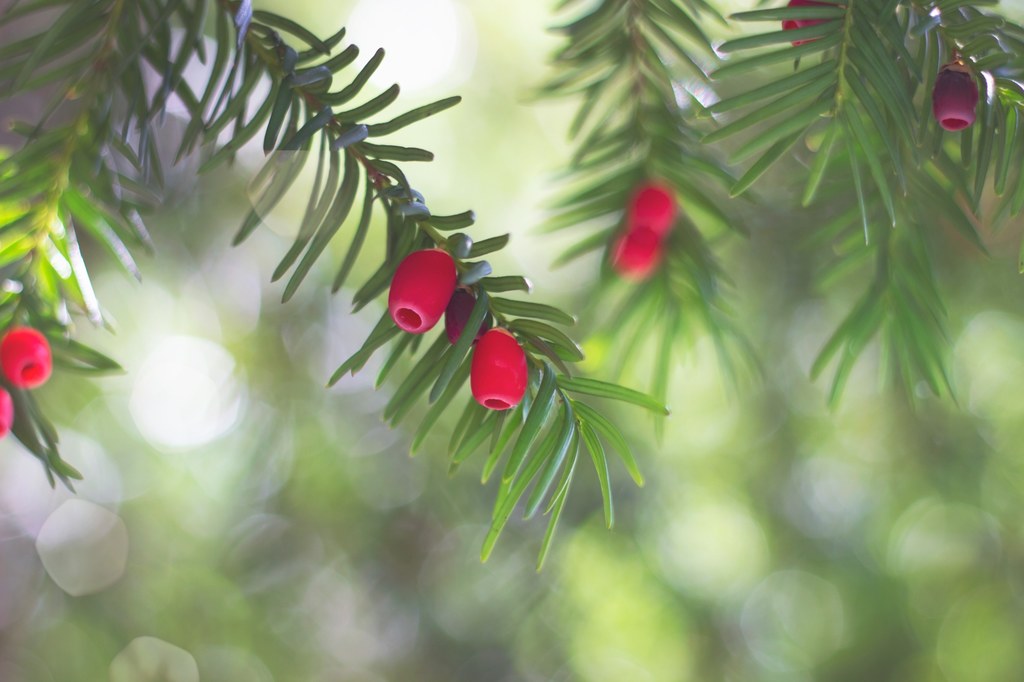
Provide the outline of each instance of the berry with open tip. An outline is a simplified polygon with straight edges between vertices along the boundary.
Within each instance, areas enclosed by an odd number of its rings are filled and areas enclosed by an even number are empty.
[[[9,382],[16,387],[31,389],[43,385],[52,373],[52,357],[49,343],[44,335],[35,329],[27,327],[19,327],[9,330],[0,342],[0,367]]]
[[[427,332],[440,320],[455,290],[457,279],[456,265],[449,253],[439,249],[428,249],[410,253],[399,265],[392,280],[389,293],[388,306],[391,317],[398,327],[409,333],[420,334]]]
[[[977,82],[970,70],[961,63],[953,62],[942,67],[936,79],[932,94],[932,109],[934,117],[946,131],[958,131],[968,127],[975,121],[979,94]]]
[[[516,406],[522,399],[526,392],[528,376],[527,361],[525,353],[519,343],[511,333],[501,328],[495,328],[486,332],[476,345],[472,359],[470,376],[472,393],[477,402],[486,408],[493,410],[504,410]]]

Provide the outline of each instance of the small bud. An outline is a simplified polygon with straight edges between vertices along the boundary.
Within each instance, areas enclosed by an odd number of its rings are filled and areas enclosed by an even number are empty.
[[[968,68],[961,63],[953,62],[942,67],[936,79],[932,94],[932,109],[934,117],[946,131],[958,131],[970,126],[975,120],[979,94],[977,82]]]
[[[472,238],[463,233],[457,233],[447,237],[447,247],[457,258],[464,259],[469,257],[473,244]]]

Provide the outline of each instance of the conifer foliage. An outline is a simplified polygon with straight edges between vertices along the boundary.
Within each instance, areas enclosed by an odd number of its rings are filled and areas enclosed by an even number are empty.
[[[736,180],[716,151],[704,144],[692,118],[706,108],[686,84],[709,84],[708,66],[716,58],[712,43],[703,27],[708,21],[723,26],[725,21],[710,4],[697,0],[606,0],[598,3],[564,2],[565,8],[583,8],[555,30],[567,39],[552,59],[553,75],[540,92],[551,97],[579,97],[580,103],[568,133],[577,143],[564,186],[554,200],[554,211],[544,227],[550,231],[570,230],[588,233],[558,259],[563,263],[596,250],[604,252],[598,299],[612,301],[607,317],[600,320],[619,364],[610,370],[620,372],[629,361],[653,355],[652,393],[661,401],[666,400],[673,359],[688,340],[708,332],[717,345],[723,368],[731,375],[750,365],[753,357],[725,301],[729,282],[710,246],[745,232],[727,206],[728,190]],[[673,209],[665,214],[668,223],[650,231],[635,221],[638,204],[656,188],[671,189]]]
[[[452,97],[399,114],[385,114],[400,94],[397,84],[372,97],[362,90],[385,56],[380,49],[359,69],[353,67],[360,49],[345,42],[344,28],[326,39],[284,17],[255,9],[251,1],[127,0],[25,0],[12,3],[0,17],[0,27],[25,37],[0,47],[0,88],[10,97],[44,88],[54,95],[42,119],[15,124],[25,143],[0,163],[4,242],[0,263],[6,281],[0,301],[0,326],[32,325],[52,341],[56,367],[96,373],[120,370],[115,362],[74,341],[74,321],[80,314],[98,325],[106,322],[79,247],[79,238],[97,241],[134,277],[139,275],[132,252],[152,247],[142,216],[158,203],[165,159],[159,159],[158,128],[171,100],[183,104],[189,120],[175,157],[203,153],[202,172],[226,162],[249,140],[260,140],[269,160],[252,182],[258,196],[233,240],[243,242],[294,184],[305,163],[316,163],[315,179],[297,236],[272,276],[285,279],[284,300],[290,299],[332,241],[346,239],[349,246],[332,282],[334,292],[346,285],[367,239],[383,239],[387,253],[371,277],[354,286],[353,307],[360,310],[389,292],[390,304],[362,347],[339,367],[329,383],[361,369],[375,352],[387,352],[377,385],[395,373],[403,357],[415,358],[383,412],[390,425],[401,423],[423,397],[431,404],[415,434],[414,451],[456,401],[471,374],[474,386],[449,443],[452,472],[479,450],[488,451],[483,480],[500,471],[501,484],[483,554],[486,559],[518,502],[525,496],[527,517],[543,509],[550,517],[540,556],[542,563],[583,452],[590,454],[601,484],[608,525],[613,519],[607,442],[639,484],[642,479],[630,449],[612,421],[586,402],[589,396],[631,403],[663,415],[663,405],[643,394],[609,383],[575,376],[570,366],[583,358],[578,345],[559,327],[574,324],[573,316],[554,307],[506,295],[531,289],[522,276],[494,274],[484,257],[505,247],[508,235],[477,241],[462,231],[475,223],[474,213],[434,214],[399,164],[432,160],[429,150],[380,143],[376,140],[459,103]],[[67,484],[79,474],[58,455],[56,432],[30,394],[8,385],[15,402],[13,431],[44,464],[48,475]],[[486,322],[496,327],[481,338],[474,353],[475,336],[430,330],[454,300],[456,290],[473,301],[460,326],[476,329]],[[185,68],[195,61],[209,66],[209,76],[198,86],[185,80]],[[370,228],[375,210],[386,218],[382,235]],[[256,95],[260,84],[270,84],[269,96]]]
[[[725,338],[743,349],[721,301],[723,275],[713,256],[723,233],[745,231],[726,211],[725,196],[776,204],[780,191],[789,193],[792,178],[776,179],[769,196],[757,196],[757,183],[775,165],[795,159],[803,208],[822,203],[834,208],[833,217],[807,236],[806,246],[831,253],[819,266],[821,286],[868,267],[864,294],[822,349],[812,369],[813,377],[834,366],[831,400],[834,404],[859,354],[874,336],[881,338],[883,364],[910,397],[922,380],[938,395],[952,392],[947,365],[946,314],[928,251],[938,226],[952,228],[983,252],[978,223],[996,226],[1024,210],[1024,134],[1020,127],[1024,95],[1024,29],[977,2],[885,0],[791,0],[788,5],[742,11],[726,19],[703,0],[603,0],[560,4],[576,14],[560,29],[567,41],[551,60],[554,74],[543,93],[580,99],[569,134],[578,141],[565,192],[558,198],[549,229],[576,228],[590,233],[567,252],[567,258],[604,248],[620,274],[635,279],[636,268],[625,268],[628,240],[628,194],[645,181],[662,180],[673,189],[680,203],[680,222],[663,255],[664,264],[626,287],[623,306],[609,319],[635,321],[636,336],[623,341],[627,350],[663,333],[654,368],[654,395],[664,398],[672,348],[699,322],[723,348]],[[759,32],[714,43],[706,33],[728,34],[748,25],[765,27]],[[997,197],[986,216],[981,209],[991,193]],[[606,270],[600,279],[611,288]]]
[[[564,0],[557,6],[565,21],[543,96],[575,98],[580,105],[568,131],[576,147],[545,228],[580,235],[559,262],[601,252],[596,301],[608,317],[594,316],[620,362],[607,369],[612,381],[627,363],[653,357],[652,396],[576,372],[582,349],[567,332],[576,315],[520,296],[532,287],[521,275],[495,273],[485,257],[506,247],[509,235],[473,241],[474,212],[436,213],[408,180],[408,164],[434,158],[427,149],[386,144],[382,138],[459,103],[454,96],[395,115],[398,84],[370,96],[365,87],[385,56],[381,49],[356,67],[360,51],[341,30],[327,37],[243,0],[10,0],[0,15],[0,30],[15,38],[0,46],[0,90],[4,97],[47,95],[49,103],[38,119],[12,123],[23,143],[0,161],[0,330],[33,329],[46,343],[54,372],[120,372],[116,362],[74,340],[77,320],[107,325],[79,241],[98,244],[129,276],[140,277],[134,254],[154,248],[143,219],[159,203],[165,167],[199,153],[202,173],[228,162],[246,143],[259,142],[268,159],[251,183],[256,198],[233,238],[243,242],[290,190],[309,194],[301,226],[273,274],[288,302],[332,244],[345,247],[331,289],[351,291],[355,310],[378,305],[383,313],[362,346],[339,366],[329,383],[362,369],[377,352],[385,356],[376,384],[393,379],[394,391],[382,414],[388,425],[399,425],[426,403],[411,446],[418,451],[446,411],[459,415],[447,449],[452,473],[482,452],[482,480],[501,479],[483,554],[486,559],[517,506],[550,516],[539,556],[542,564],[577,471],[587,460],[596,473],[608,526],[614,519],[610,459],[618,459],[637,484],[644,482],[627,440],[593,399],[611,399],[664,416],[671,368],[690,340],[706,334],[715,342],[723,370],[735,380],[757,369],[756,355],[731,309],[736,292],[718,258],[722,247],[744,243],[743,208],[771,200],[759,194],[764,176],[779,163],[795,165],[802,207],[828,204],[831,218],[807,235],[805,246],[819,254],[822,287],[854,271],[866,282],[863,294],[820,352],[811,375],[833,368],[833,402],[865,345],[880,338],[884,364],[909,395],[922,380],[937,394],[951,393],[946,348],[947,316],[929,252],[941,224],[983,251],[978,224],[998,225],[1024,211],[1024,30],[991,8],[957,0],[793,0],[724,17],[709,0]],[[58,434],[26,383],[7,374],[0,392],[0,420],[43,464],[49,479],[69,484],[80,475],[58,452]],[[172,158],[161,158],[161,125],[171,101],[183,106],[188,121]],[[386,246],[367,279],[353,283],[354,266],[372,238]],[[316,168],[311,188],[295,184],[307,164]],[[206,67],[203,83],[185,79],[188,66]]]
[[[719,140],[742,134],[743,139],[734,155],[735,160],[755,159],[732,189],[734,196],[747,191],[771,166],[803,141],[810,153],[802,200],[804,207],[818,200],[851,207],[810,239],[833,242],[840,257],[826,269],[826,276],[857,269],[863,257],[874,257],[874,270],[865,293],[820,352],[811,373],[816,375],[835,359],[831,398],[836,401],[857,357],[871,337],[880,334],[883,363],[910,397],[921,380],[938,396],[952,391],[947,364],[946,314],[932,268],[928,245],[936,225],[950,226],[983,251],[975,224],[1019,214],[1024,202],[1024,137],[1017,129],[1022,93],[1022,28],[964,2],[900,2],[896,0],[852,0],[848,2],[743,12],[733,19],[767,26],[769,31],[725,42],[719,50],[735,58],[715,73],[726,84],[770,63],[796,63],[795,70],[724,98],[711,107],[713,114],[731,114],[726,124],[704,139]],[[949,62],[955,62],[962,92],[981,88],[980,125],[964,128],[957,141],[931,113],[934,98],[941,97]],[[997,196],[1004,197],[995,217],[979,214],[990,178]],[[775,21],[816,19],[794,30],[775,30]],[[837,172],[854,180],[852,189],[826,179]],[[799,44],[748,56],[751,50],[792,41]]]

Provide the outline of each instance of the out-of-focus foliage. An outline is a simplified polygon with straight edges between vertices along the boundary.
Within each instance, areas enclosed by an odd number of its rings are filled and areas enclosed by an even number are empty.
[[[637,357],[655,356],[646,385],[661,401],[666,401],[668,371],[697,335],[710,334],[715,340],[723,370],[736,380],[755,364],[750,349],[731,316],[730,279],[712,247],[745,230],[726,203],[729,188],[736,180],[715,149],[702,143],[696,117],[711,117],[700,97],[708,97],[708,66],[715,58],[708,30],[723,27],[725,20],[712,6],[701,0],[602,0],[599,2],[561,2],[560,25],[553,30],[563,41],[551,57],[551,74],[539,93],[548,98],[570,99],[577,107],[567,131],[575,146],[544,228],[546,232],[570,232],[576,240],[555,262],[561,264],[598,251],[604,259],[585,317],[599,320],[600,339],[617,358],[605,364],[613,376]],[[612,244],[623,229],[624,207],[639,186],[652,180],[669,186],[683,205],[667,240],[666,257],[650,278],[624,284],[607,262]]]
[[[288,195],[250,242],[231,250],[227,240],[246,204],[245,186],[263,151],[241,152],[238,168],[206,177],[200,192],[193,172],[178,170],[167,176],[176,203],[151,224],[160,258],[145,259],[146,281],[138,286],[113,269],[94,271],[94,287],[118,326],[117,336],[86,330],[82,341],[120,357],[127,374],[91,383],[60,375],[39,394],[66,428],[62,445],[86,476],[76,495],[48,487],[35,462],[8,439],[0,451],[0,679],[9,682],[160,680],[140,668],[164,660],[172,680],[291,682],[634,680],[1006,682],[1024,670],[1020,509],[1024,491],[1024,311],[1015,261],[1021,224],[980,234],[991,256],[984,260],[947,225],[932,226],[931,256],[944,288],[958,292],[949,306],[950,382],[959,407],[922,389],[914,412],[899,392],[878,392],[881,348],[868,343],[834,412],[826,408],[827,388],[807,380],[815,356],[863,292],[866,281],[837,276],[827,298],[816,292],[817,274],[795,252],[809,235],[836,217],[831,206],[792,212],[784,202],[748,217],[752,243],[723,250],[721,262],[736,279],[736,320],[764,360],[764,382],[730,394],[722,385],[712,338],[696,333],[693,353],[666,376],[672,412],[661,445],[645,439],[650,422],[620,415],[644,462],[647,488],[636,492],[625,475],[615,477],[617,531],[606,531],[596,477],[573,489],[545,572],[534,573],[537,528],[512,517],[505,549],[481,566],[478,552],[491,508],[473,475],[448,476],[448,461],[427,453],[408,458],[412,429],[388,430],[378,418],[392,391],[372,387],[380,363],[324,392],[323,378],[356,349],[383,311],[371,305],[356,315],[327,292],[334,273],[316,267],[290,304],[280,305],[282,286],[267,284],[305,209],[305,196]],[[534,224],[545,187],[536,179],[568,153],[561,135],[572,113],[556,105],[524,106],[520,95],[543,77],[545,7],[504,7],[500,21],[476,3],[365,1],[393,12],[426,4],[451,9],[465,60],[473,65],[463,106],[413,136],[437,139],[438,171],[423,174],[422,192],[443,202],[473,192],[486,237]],[[517,233],[502,258],[538,280],[552,258]],[[595,262],[586,258],[547,279],[562,282],[563,307],[577,306]],[[469,164],[486,164],[504,183],[489,189],[487,173],[459,174]],[[625,368],[624,381],[650,376],[650,357]],[[415,96],[425,103],[453,89],[444,83]],[[297,14],[320,15],[322,3],[292,3]],[[780,195],[798,198],[802,188],[781,184]],[[163,129],[181,134],[180,121],[169,115]]]

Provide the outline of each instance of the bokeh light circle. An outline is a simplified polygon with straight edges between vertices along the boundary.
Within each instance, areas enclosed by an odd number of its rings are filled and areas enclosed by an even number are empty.
[[[430,88],[442,82],[449,86],[462,82],[468,75],[475,57],[475,35],[471,24],[463,19],[461,8],[451,0],[361,0],[352,11],[348,23],[349,34],[361,45],[383,47],[387,55],[371,79],[372,84],[387,88],[394,83],[399,83],[403,91],[411,92]]]
[[[740,624],[747,648],[758,663],[769,669],[782,672],[807,670],[834,653],[843,644],[846,628],[846,616],[841,594],[832,583],[808,572],[797,570],[784,570],[769,575],[750,593],[742,609]]]
[[[130,401],[130,411],[137,426],[144,437],[155,446],[170,449],[183,449],[203,445],[225,434],[235,425],[242,409],[243,391],[235,376],[235,361],[231,354],[219,344],[203,339],[186,336],[172,336],[161,341],[150,353],[137,374]]]
[[[49,517],[40,530],[36,540],[37,551],[46,571],[58,586],[72,596],[80,596],[101,591],[116,582],[124,573],[128,550],[128,534],[124,523],[116,514],[96,504],[81,499],[72,499],[65,502]]]
[[[188,651],[155,637],[144,636],[135,639],[114,658],[110,666],[110,682],[199,682],[200,678],[196,660]]]
[[[658,538],[658,551],[662,572],[669,581],[682,591],[717,598],[726,598],[750,584],[759,577],[768,559],[768,550],[762,529],[748,511],[740,504],[724,500],[716,501],[708,499],[672,509],[663,526],[663,531]]]

